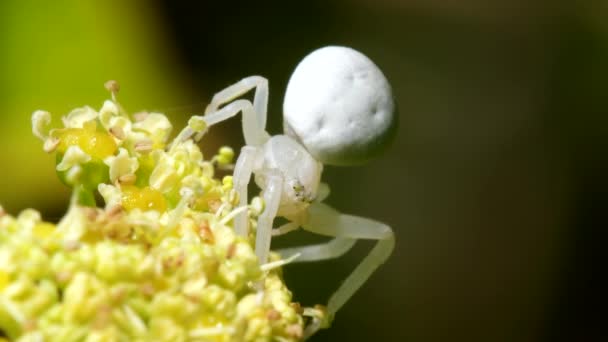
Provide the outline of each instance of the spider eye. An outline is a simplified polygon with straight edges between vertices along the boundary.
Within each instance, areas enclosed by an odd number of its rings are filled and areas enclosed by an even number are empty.
[[[296,180],[292,183],[291,187],[294,192],[294,194],[295,198],[299,201],[305,202],[306,201],[308,196],[306,196],[304,187],[299,181]]]

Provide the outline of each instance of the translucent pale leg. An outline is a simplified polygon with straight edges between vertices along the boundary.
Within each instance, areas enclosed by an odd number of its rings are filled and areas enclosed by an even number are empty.
[[[248,206],[248,185],[250,181],[251,175],[257,152],[257,148],[250,146],[244,146],[241,151],[236,163],[233,178],[234,189],[239,197],[239,203],[238,207]],[[245,236],[248,234],[248,227],[247,212],[241,212],[235,218],[235,231],[238,235]]]
[[[257,121],[261,130],[265,130],[268,98],[268,81],[264,77],[258,76],[251,76],[245,78],[234,84],[215,94],[211,102],[206,109],[205,114],[216,112],[219,107],[223,104],[230,102],[255,88],[255,92],[253,104],[254,111],[257,115]]]
[[[340,213],[334,209],[322,203],[313,203],[309,208],[309,220],[303,225],[304,229],[318,234],[339,237],[324,245],[309,246],[300,248],[294,248],[280,252],[288,257],[288,253],[303,253],[296,261],[309,261],[325,259],[322,257],[332,258],[340,255],[347,251],[352,245],[352,239],[371,239],[379,240],[371,251],[331,296],[327,305],[327,316],[330,321],[335,314],[365,282],[378,267],[385,262],[392,252],[394,245],[394,235],[390,227],[382,223],[369,219]],[[307,330],[305,335],[309,336],[329,322],[314,322]],[[309,255],[308,260],[303,260],[302,256]],[[319,253],[318,257],[310,254],[311,253]]]
[[[286,234],[292,231],[297,230],[300,226],[298,223],[294,222],[290,222],[272,230],[272,236],[278,236]]]
[[[321,182],[317,190],[317,195],[315,201],[319,203],[324,201],[330,194],[330,189],[328,184],[323,182]]]
[[[318,261],[340,257],[353,247],[356,241],[356,239],[338,237],[333,239],[326,243],[306,246],[283,249],[278,251],[283,259],[290,257],[299,253],[301,255],[297,258],[292,263],[301,262]]]
[[[265,202],[265,209],[258,219],[255,251],[260,263],[263,264],[267,262],[268,255],[270,250],[270,246],[272,234],[272,227],[273,221],[276,216],[279,206],[283,183],[283,179],[280,173],[269,171],[266,176],[266,186],[263,193],[263,197]]]
[[[261,146],[269,139],[269,135],[257,120],[256,113],[248,100],[237,100],[230,103],[218,111],[206,115],[202,117],[208,127],[228,119],[236,115],[240,112],[243,112],[242,121],[243,133],[247,145],[254,146]]]

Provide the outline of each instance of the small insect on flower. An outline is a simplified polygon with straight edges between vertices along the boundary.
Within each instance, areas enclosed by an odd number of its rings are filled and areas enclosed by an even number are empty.
[[[330,298],[326,310],[307,310],[313,318],[303,335],[309,336],[319,329],[329,325],[334,315],[390,255],[394,246],[394,236],[390,227],[377,221],[341,213],[322,202],[329,195],[329,187],[321,182],[322,164],[339,165],[351,165],[363,163],[377,155],[387,147],[396,131],[397,122],[391,87],[380,69],[368,58],[359,52],[347,47],[331,46],[313,51],[300,62],[290,79],[284,101],[283,110],[285,135],[270,136],[265,130],[267,117],[268,81],[260,76],[248,77],[214,95],[202,119],[206,124],[204,129],[197,130],[186,128],[179,134],[183,140],[193,135],[199,140],[207,128],[242,112],[242,124],[246,145],[242,148],[234,170],[234,188],[239,194],[239,206],[244,207],[248,204],[247,187],[253,173],[257,185],[261,188],[265,207],[257,222],[255,251],[261,263],[266,262],[270,250],[271,238],[300,228],[319,234],[335,237],[327,243],[278,251],[284,257],[299,255],[294,262],[314,261],[339,257],[349,250],[358,238],[379,240],[377,244]],[[240,213],[235,220],[236,233],[246,236],[249,231],[247,213]],[[273,229],[273,219],[278,216],[288,219],[289,223]],[[237,98],[254,89],[255,93],[253,102]]]

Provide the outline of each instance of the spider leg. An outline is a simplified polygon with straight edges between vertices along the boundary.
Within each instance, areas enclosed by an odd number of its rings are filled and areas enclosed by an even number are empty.
[[[230,118],[241,112],[243,113],[243,132],[247,145],[260,146],[271,137],[265,130],[266,124],[268,96],[268,82],[265,78],[258,76],[250,76],[234,84],[215,94],[206,109],[204,116],[196,116],[196,118],[202,119],[208,127]],[[200,140],[206,132],[206,128],[201,131],[196,131],[191,127],[187,127],[178,134],[176,141],[183,141],[195,135],[195,141]],[[242,99],[231,102],[253,89],[255,90],[253,106],[250,101]],[[225,103],[226,105],[220,109]]]
[[[206,115],[202,117],[208,127],[228,119],[236,115],[240,112],[243,112],[242,121],[243,132],[246,144],[250,146],[262,146],[270,137],[269,135],[257,120],[257,115],[254,108],[248,100],[244,100],[240,99],[228,104],[219,110]],[[201,136],[197,136],[197,140],[201,138]]]
[[[323,182],[322,181],[319,185],[317,192],[317,196],[314,201],[317,202],[323,202],[330,194],[330,188],[328,184]]]
[[[248,185],[250,180],[258,149],[252,146],[244,146],[241,150],[241,152],[237,160],[234,171],[233,178],[234,189],[238,195],[239,201],[239,207],[247,206],[248,202]],[[238,235],[245,236],[248,234],[248,225],[247,212],[241,212],[235,218],[235,231]]]
[[[298,229],[301,228],[299,224],[295,222],[290,222],[272,230],[272,236],[278,236],[283,235]]]
[[[205,113],[206,115],[217,111],[221,105],[230,102],[255,88],[255,92],[253,104],[254,110],[257,115],[257,120],[260,129],[264,130],[266,125],[266,118],[268,98],[268,80],[260,76],[249,76],[215,94],[206,109]]]
[[[203,118],[208,126],[210,126],[234,116],[239,112],[243,112],[243,120],[242,120],[244,137],[247,145],[260,146],[270,138],[269,134],[265,131],[267,114],[268,90],[268,82],[265,78],[258,76],[250,76],[238,82],[215,94],[207,107]],[[253,89],[255,89],[253,104],[247,100],[240,100],[232,101]],[[200,139],[203,134],[199,134],[196,138]],[[218,108],[226,103],[227,105],[222,108]]]
[[[323,203],[313,203],[309,208],[308,220],[302,225],[304,229],[318,234],[337,237],[325,244],[286,249],[278,252],[284,257],[288,257],[296,253],[301,253],[300,257],[294,261],[313,261],[337,257],[345,253],[354,243],[354,239],[370,239],[379,240],[369,253],[331,296],[327,305],[327,320],[331,320],[335,314],[353,295],[366,281],[380,265],[384,263],[392,253],[395,241],[393,231],[389,226],[373,220],[355,216],[343,214]],[[330,322],[314,322],[306,332],[307,337]]]
[[[353,247],[357,239],[338,237],[324,243],[306,246],[282,249],[278,251],[283,259],[286,259],[294,255],[301,254],[295,259],[291,263],[316,261],[336,258],[341,256]]]
[[[266,185],[263,191],[263,196],[265,203],[265,210],[258,218],[255,251],[260,263],[262,264],[266,263],[270,249],[270,245],[272,236],[272,227],[273,221],[277,214],[281,198],[283,183],[283,178],[281,174],[272,170],[266,171]]]

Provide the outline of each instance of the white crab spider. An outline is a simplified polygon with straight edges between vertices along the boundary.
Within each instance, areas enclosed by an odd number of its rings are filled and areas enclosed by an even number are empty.
[[[261,263],[266,263],[272,237],[298,228],[335,238],[327,243],[281,250],[280,254],[286,258],[299,254],[295,262],[314,261],[339,257],[349,250],[357,239],[374,239],[379,241],[369,254],[356,268],[330,298],[327,307],[327,315],[330,319],[390,255],[394,246],[394,235],[389,226],[369,219],[343,214],[321,202],[329,193],[329,188],[320,182],[323,164],[350,165],[366,161],[386,146],[395,128],[394,105],[390,85],[378,67],[364,55],[350,48],[330,46],[312,52],[298,65],[289,82],[284,101],[284,121],[285,135],[271,136],[265,131],[268,93],[268,80],[259,76],[248,77],[216,94],[207,108],[205,116],[200,117],[208,127],[243,112],[242,123],[246,146],[242,148],[234,170],[234,190],[239,193],[240,207],[248,204],[247,186],[253,173],[265,201],[265,209],[258,219],[255,251]],[[245,236],[248,232],[247,216],[243,212],[235,217],[235,231]],[[273,221],[276,216],[285,217],[291,222],[273,230]],[[237,98],[254,89],[255,93],[253,102]],[[327,322],[314,322],[306,334],[313,333]],[[191,130],[181,134],[185,138],[195,133]],[[196,137],[202,137],[203,129]]]

